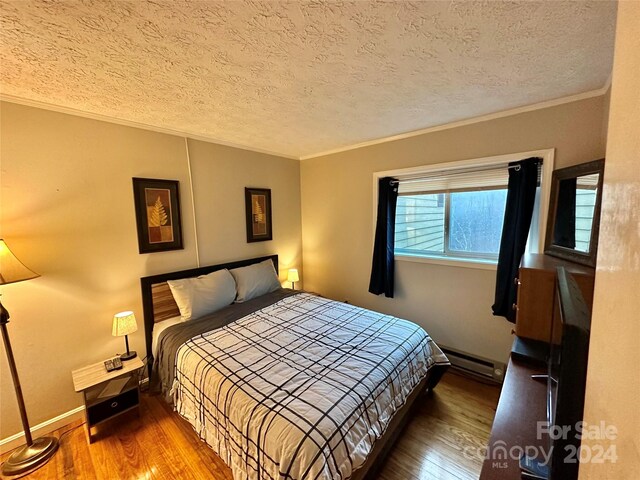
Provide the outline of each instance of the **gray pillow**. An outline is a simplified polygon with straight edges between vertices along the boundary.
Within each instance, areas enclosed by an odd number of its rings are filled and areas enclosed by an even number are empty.
[[[230,270],[235,280],[237,288],[237,296],[235,302],[240,303],[276,290],[282,288],[271,260],[264,261],[247,267],[243,267]]]
[[[216,311],[234,302],[236,294],[236,287],[234,279],[227,269],[223,269],[209,274],[191,278],[167,281],[180,312],[183,321],[198,318]]]

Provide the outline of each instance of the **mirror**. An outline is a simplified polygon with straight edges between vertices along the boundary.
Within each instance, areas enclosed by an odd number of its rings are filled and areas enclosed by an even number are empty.
[[[586,265],[595,266],[599,225],[603,170],[604,166],[604,159],[553,171],[552,178],[550,209],[546,238],[545,253]]]

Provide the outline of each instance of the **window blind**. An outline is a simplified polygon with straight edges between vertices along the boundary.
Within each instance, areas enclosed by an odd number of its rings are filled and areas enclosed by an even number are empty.
[[[591,174],[589,175],[585,175],[577,177],[576,182],[578,189],[596,189],[599,181],[599,174]]]
[[[482,168],[462,169],[433,172],[427,172],[399,178],[399,194],[437,193],[473,190],[480,190],[490,188],[507,188],[509,176],[507,164]],[[540,185],[541,169],[539,164],[538,169],[538,185]]]
[[[485,188],[490,187],[501,187],[506,188],[508,181],[508,171],[505,165],[504,167],[495,169],[476,171],[456,171],[442,172],[418,178],[399,179],[399,194],[420,193],[428,193],[445,192]]]

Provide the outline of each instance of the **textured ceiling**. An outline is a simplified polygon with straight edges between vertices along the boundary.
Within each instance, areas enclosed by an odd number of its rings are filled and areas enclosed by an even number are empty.
[[[607,1],[513,1],[452,2],[438,1],[339,2],[322,0],[297,2],[251,1],[1,1],[0,50],[0,93],[207,137],[232,144],[299,157],[370,140],[601,88],[611,73],[616,3]]]

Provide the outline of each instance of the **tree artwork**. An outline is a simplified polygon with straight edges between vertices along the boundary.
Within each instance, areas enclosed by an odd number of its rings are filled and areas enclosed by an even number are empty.
[[[272,240],[271,192],[271,189],[257,188],[250,188],[246,187],[245,192],[246,223],[247,229],[247,242],[254,242]]]
[[[171,200],[171,192],[167,189],[155,189],[149,188],[145,190],[147,207],[147,228],[148,242],[151,244],[165,243],[174,241],[174,235],[172,223]]]
[[[175,180],[141,178],[133,177],[133,184],[139,253],[152,253],[183,249],[180,207],[179,182]]]
[[[260,205],[259,198],[258,196],[254,196],[253,208],[254,222],[256,223],[260,223],[264,222],[264,214],[262,206]]]
[[[165,225],[167,222],[168,218],[161,200],[159,195],[151,211],[149,218],[149,226],[154,227],[159,227]]]

